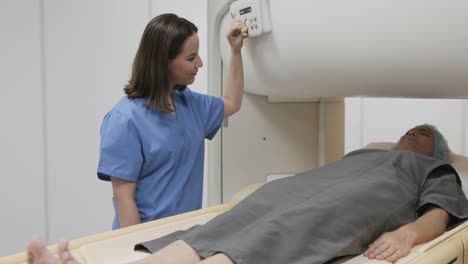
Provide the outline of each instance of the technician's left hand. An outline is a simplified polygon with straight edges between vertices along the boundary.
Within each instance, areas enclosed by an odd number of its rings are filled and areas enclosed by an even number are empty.
[[[391,232],[387,232],[381,235],[378,239],[374,241],[364,253],[363,255],[370,259],[385,260],[389,262],[395,262],[402,257],[406,256],[410,252],[412,247],[414,244],[414,239],[411,233],[407,232],[401,228]]]
[[[232,52],[233,51],[240,51],[243,45],[243,39],[248,37],[248,29],[245,25],[245,24],[238,20],[234,20],[231,24],[231,26],[226,35],[226,37],[231,47]]]

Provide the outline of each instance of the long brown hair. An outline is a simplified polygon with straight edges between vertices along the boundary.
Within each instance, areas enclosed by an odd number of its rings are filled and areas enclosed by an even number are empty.
[[[133,64],[131,77],[124,89],[129,98],[146,98],[146,108],[167,112],[171,111],[169,99],[173,87],[169,87],[169,62],[173,59],[180,53],[187,38],[198,31],[197,27],[191,22],[174,14],[161,14],[150,21],[147,25],[143,33]],[[178,89],[184,89],[185,87],[175,87]]]

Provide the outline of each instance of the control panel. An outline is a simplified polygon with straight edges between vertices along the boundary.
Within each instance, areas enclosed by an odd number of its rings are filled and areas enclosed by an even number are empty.
[[[232,3],[230,7],[230,14],[233,19],[238,19],[246,25],[248,29],[249,37],[254,37],[266,33],[271,32],[271,26],[269,8],[268,4],[268,0],[239,0]]]

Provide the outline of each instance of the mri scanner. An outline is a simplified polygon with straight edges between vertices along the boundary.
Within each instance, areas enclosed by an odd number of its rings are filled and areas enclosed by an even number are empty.
[[[224,122],[221,136],[216,137],[208,147],[208,162],[217,166],[208,166],[208,208],[71,241],[70,247],[75,257],[84,263],[126,263],[144,257],[144,253],[133,251],[133,244],[159,237],[176,230],[207,222],[215,216],[230,209],[246,196],[267,181],[301,172],[333,161],[341,157],[344,151],[344,97],[463,98],[468,98],[468,2],[463,0],[442,1],[438,0],[359,0],[355,1],[333,0],[324,1],[306,0],[283,1],[279,0],[208,0],[208,94],[222,96],[223,70],[229,59],[229,48],[224,36],[227,27],[233,19],[240,19],[248,25],[251,36],[244,44],[243,54],[245,78],[245,94],[242,111]],[[468,223],[463,223],[430,242],[415,246],[410,254],[398,262],[415,264],[468,263]],[[468,163],[466,157],[458,156],[454,165],[461,175],[464,185],[468,185]],[[0,263],[23,263],[27,260],[24,253],[0,258]],[[345,263],[387,263],[383,261],[370,261],[360,255]],[[56,245],[50,245],[49,249],[56,253]]]

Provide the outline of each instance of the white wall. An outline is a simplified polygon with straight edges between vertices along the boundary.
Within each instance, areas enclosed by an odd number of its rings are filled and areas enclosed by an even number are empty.
[[[99,127],[104,114],[122,95],[122,88],[128,78],[130,66],[143,28],[148,20],[148,3],[143,1],[95,1],[91,0],[79,1],[45,0],[44,4],[45,52],[45,76],[47,147],[49,225],[48,230],[50,242],[65,238],[73,238],[109,229],[112,216],[110,183],[97,181],[96,173],[99,141]]]
[[[3,220],[0,229],[0,255],[6,255],[22,251],[33,233],[38,233],[49,243],[55,243],[62,239],[71,239],[110,230],[113,217],[110,183],[99,181],[96,176],[99,142],[99,129],[103,116],[123,95],[122,89],[129,77],[132,61],[145,25],[153,16],[166,12],[174,12],[196,23],[200,31],[200,52],[203,59],[206,53],[206,1],[120,0],[38,0],[1,0],[0,5],[1,38],[0,45],[0,73],[3,90],[0,97],[0,116],[2,123],[0,138],[0,148],[1,168],[4,181],[0,188],[0,206]],[[201,71],[192,89],[202,92],[206,91],[206,72]]]
[[[39,6],[38,1],[32,0],[17,1],[13,0],[1,0],[0,5],[0,75],[0,80],[2,88],[0,94],[0,118],[1,122],[0,137],[0,163],[2,182],[0,186],[0,208],[1,212],[0,243],[0,254],[11,253],[19,249],[18,244],[24,245],[33,232],[38,232],[44,235],[46,216],[46,210],[44,191],[44,148],[42,74],[40,23]]]
[[[356,149],[362,147],[371,142],[387,141],[394,142],[398,141],[400,136],[409,129],[420,124],[429,123],[437,126],[441,132],[447,139],[452,150],[457,153],[467,155],[468,153],[467,143],[468,138],[466,133],[468,125],[467,100],[459,99],[418,99],[374,98],[346,98],[346,117],[345,128],[346,132],[345,145],[345,153]]]

